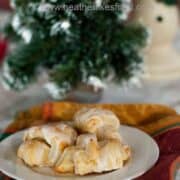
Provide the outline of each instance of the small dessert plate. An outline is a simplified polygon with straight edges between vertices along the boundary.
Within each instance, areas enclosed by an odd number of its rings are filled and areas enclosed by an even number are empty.
[[[17,150],[19,146],[22,142],[22,139],[24,131],[19,132],[12,135],[7,138],[0,143],[0,171],[12,178],[20,180],[30,180],[34,179],[43,180],[98,180],[115,180],[119,179],[126,180],[134,179],[148,171],[156,162],[159,156],[159,149],[155,141],[148,135],[142,131],[135,128],[130,127],[126,126],[120,126],[120,133],[124,141],[131,147],[132,151],[132,157],[130,161],[121,169],[113,171],[107,173],[88,175],[84,176],[68,175],[67,176],[63,175],[59,175],[56,173],[51,172],[47,170],[43,170],[37,171],[33,170],[27,166],[21,161],[17,157]]]

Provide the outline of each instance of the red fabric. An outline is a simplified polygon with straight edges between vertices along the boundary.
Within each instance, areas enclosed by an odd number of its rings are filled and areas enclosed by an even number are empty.
[[[166,132],[155,137],[155,139],[159,146],[160,150],[160,156],[157,164],[149,171],[144,175],[141,177],[137,179],[140,180],[174,180],[175,172],[175,161],[177,164],[180,160],[179,158],[180,156],[180,128],[176,128],[178,129],[172,129]]]
[[[2,40],[0,37],[0,64],[1,64],[6,54],[7,50],[7,41],[6,40]]]
[[[4,9],[9,10],[10,8],[9,0],[0,0],[0,9]]]
[[[52,113],[52,106],[53,108],[52,103],[46,103],[43,107],[43,119],[48,121],[51,117]]]

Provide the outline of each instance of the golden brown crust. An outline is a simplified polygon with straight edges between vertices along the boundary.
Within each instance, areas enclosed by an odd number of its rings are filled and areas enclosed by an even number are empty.
[[[74,154],[77,149],[77,147],[75,146],[71,146],[67,147],[64,151],[62,155],[56,164],[56,167],[55,165],[54,170],[60,173],[74,173],[74,165],[73,158]]]
[[[129,147],[123,144],[118,136],[120,124],[118,119],[113,113],[106,110],[90,108],[83,111],[79,111],[74,117],[75,129],[68,125],[61,123],[54,123],[46,125],[40,126],[36,126],[31,128],[26,131],[23,138],[24,142],[20,146],[18,152],[18,157],[22,159],[25,163],[31,167],[35,166],[42,167],[47,166],[60,173],[74,173],[80,175],[85,175],[91,173],[100,173],[121,168],[123,167],[125,161],[127,161],[131,156]],[[95,124],[96,129],[92,123],[87,130],[86,126],[92,119]],[[80,130],[86,134],[80,134],[77,136],[76,130]],[[101,135],[99,139],[97,134],[104,134],[105,131],[106,135]],[[76,122],[84,127],[77,126]],[[40,152],[41,156],[38,156]]]
[[[17,155],[20,159],[22,159],[25,163],[31,167],[37,166],[41,167],[42,166],[48,166],[50,165],[48,159],[48,157],[50,149],[48,145],[42,141],[36,140],[28,140],[30,141],[26,141],[21,144],[18,150]]]

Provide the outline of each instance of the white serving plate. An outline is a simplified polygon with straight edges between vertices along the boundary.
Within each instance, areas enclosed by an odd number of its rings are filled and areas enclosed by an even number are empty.
[[[57,174],[51,172],[51,175],[48,175],[48,171],[44,174],[34,171],[28,167],[21,161],[17,158],[16,153],[19,146],[22,142],[23,131],[14,134],[4,140],[0,144],[0,170],[5,174],[13,178],[20,180],[115,180],[119,179],[124,180],[128,180],[133,179],[145,173],[155,164],[158,159],[159,155],[159,149],[155,141],[148,135],[142,131],[135,128],[130,127],[126,126],[121,126],[120,131],[121,135],[123,139],[132,149],[132,159],[128,162],[124,168],[114,171],[107,173],[90,175],[79,177],[81,176],[60,176],[62,175],[57,176]]]

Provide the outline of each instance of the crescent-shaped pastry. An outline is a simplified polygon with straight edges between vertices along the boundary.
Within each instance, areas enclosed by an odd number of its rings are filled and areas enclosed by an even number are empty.
[[[51,148],[50,147],[49,158],[49,163],[53,166],[56,162],[63,151],[66,147],[74,144],[76,139],[77,135],[76,131],[71,127],[67,125],[59,123],[60,124],[52,125],[47,125],[43,126],[35,127],[30,128],[25,134],[24,137],[24,141],[32,140],[33,139],[39,139],[45,141]]]
[[[123,167],[125,162],[130,158],[131,152],[129,147],[123,144],[116,140],[106,140],[100,143],[100,148],[99,159],[98,157],[96,172],[103,172],[118,169]]]
[[[60,173],[70,173],[77,172],[77,173],[82,171],[81,168],[83,167],[87,168],[84,170],[83,168],[83,172],[86,172],[86,174],[95,171],[91,168],[95,168],[97,166],[92,162],[95,162],[99,155],[98,144],[97,139],[95,134],[84,134],[77,137],[76,146],[71,146],[66,148],[60,158],[56,165],[55,170],[56,171]],[[83,165],[83,163],[86,163],[86,166]],[[88,161],[89,163],[87,164],[86,162]],[[83,157],[85,158],[83,161]],[[88,164],[88,168],[87,166]]]
[[[116,130],[111,126],[103,126],[99,128],[98,129],[96,133],[99,141],[100,139],[100,141],[103,140],[107,139],[111,140],[111,139],[122,141],[122,139],[118,130]]]
[[[67,147],[64,151],[62,155],[61,154],[60,158],[56,164],[54,170],[60,173],[74,173],[74,153],[79,149],[75,146],[69,146],[71,147]]]
[[[75,151],[74,154],[74,160],[75,174],[77,174],[82,175],[91,173],[96,172],[97,160],[99,157],[99,152],[100,154],[98,142],[95,134],[84,134],[79,136],[78,136],[76,144],[78,144],[76,145],[82,149],[80,149]]]
[[[77,146],[85,149],[86,148],[90,145],[89,144],[93,142],[95,144],[97,144],[98,143],[97,138],[95,134],[89,134],[91,133],[87,134],[82,134],[77,137],[76,144]]]
[[[101,173],[107,171],[118,169],[123,167],[125,162],[129,159],[130,155],[130,149],[129,147],[122,144],[119,141],[115,140],[104,140],[106,141],[101,141],[98,146],[90,146],[88,147],[92,150],[91,151],[87,151],[89,150],[87,149],[76,150],[74,153],[74,160],[75,174],[83,175],[91,173]]]
[[[63,133],[64,135],[68,135],[68,136],[70,140],[71,141],[75,142],[77,135],[77,134],[74,128],[73,128],[69,125],[61,123],[52,123],[54,124],[50,124],[42,126],[37,126],[30,128],[26,131],[24,135],[23,140],[26,141],[30,139],[35,139],[40,138],[38,139],[43,139],[48,142],[47,143],[51,144],[51,140],[55,137],[58,137],[60,139],[59,133]],[[50,131],[50,135],[49,133]]]
[[[33,127],[27,130],[24,135],[23,142],[20,146],[17,153],[18,157],[22,159],[26,164],[30,166],[45,167],[50,167],[55,171],[59,173],[74,173],[78,175],[84,175],[92,173],[100,173],[113,170],[118,169],[123,167],[125,162],[131,157],[131,152],[130,148],[122,143],[120,134],[119,133],[120,122],[116,115],[110,111],[105,110],[101,109],[86,109],[88,108],[80,110],[75,116],[74,119],[74,124],[70,125],[60,123],[48,125]],[[79,133],[77,135],[76,129]]]
[[[18,157],[23,160],[26,164],[32,167],[35,166],[39,166],[39,167],[43,166],[48,166],[50,165],[48,159],[50,148],[47,144],[41,141],[37,140],[28,140],[30,141],[23,142],[20,146],[17,153]]]
[[[117,130],[118,130],[120,126],[120,122],[116,115],[112,112],[108,110],[92,108],[83,108],[83,109],[76,113],[74,118],[75,122],[75,125],[77,129],[81,132],[86,133],[97,133],[98,129],[104,126],[108,126],[112,128],[110,129]]]

